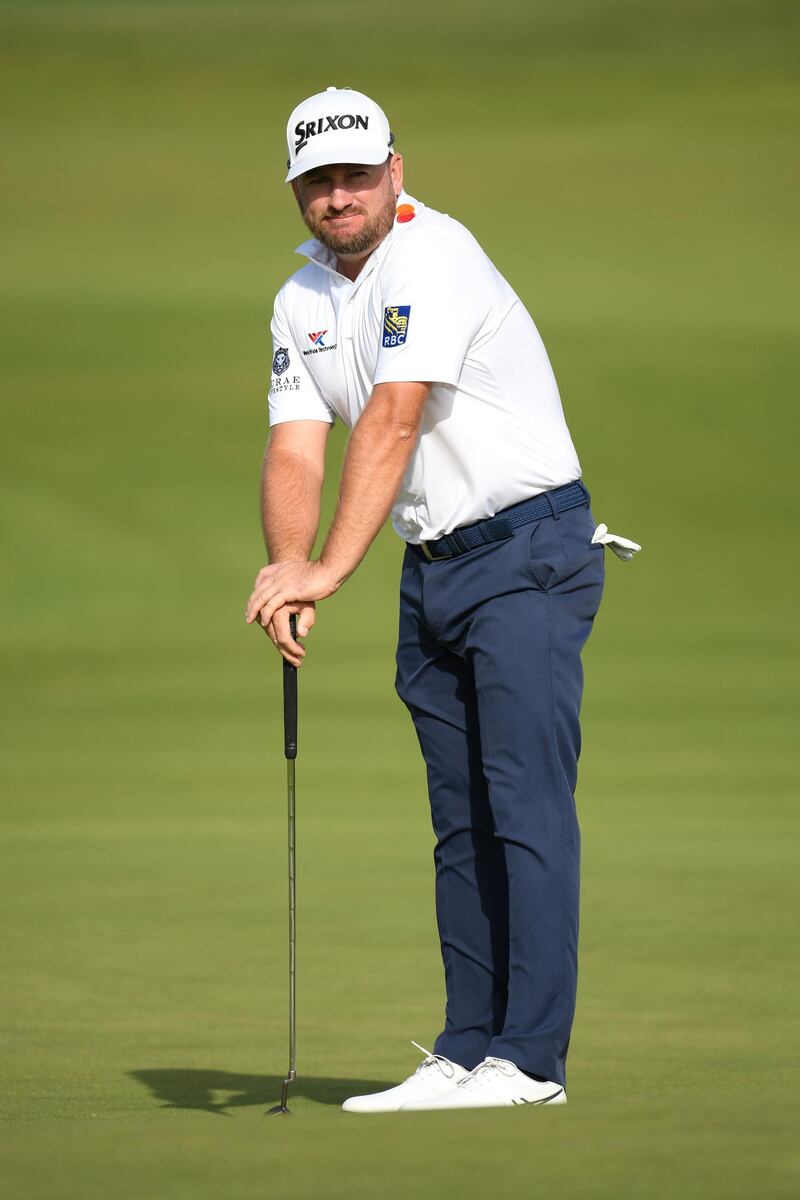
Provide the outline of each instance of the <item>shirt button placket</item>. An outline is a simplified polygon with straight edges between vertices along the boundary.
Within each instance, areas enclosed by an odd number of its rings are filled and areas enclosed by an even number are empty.
[[[357,374],[353,360],[353,335],[352,331],[353,315],[352,301],[353,297],[352,292],[343,299],[340,318],[341,324],[341,358],[347,394],[347,401],[353,424],[357,417],[356,406],[357,400],[355,386],[355,381]]]

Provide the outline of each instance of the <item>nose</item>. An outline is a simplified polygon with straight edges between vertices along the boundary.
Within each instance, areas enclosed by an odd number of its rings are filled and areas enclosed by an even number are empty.
[[[347,208],[353,204],[353,198],[347,189],[342,186],[335,186],[332,190],[329,197],[329,206],[337,210],[342,210]]]

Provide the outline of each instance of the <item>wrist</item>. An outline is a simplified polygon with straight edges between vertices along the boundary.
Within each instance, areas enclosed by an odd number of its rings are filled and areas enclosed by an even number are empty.
[[[323,550],[316,564],[326,585],[330,590],[329,594],[337,591],[346,580],[351,572],[343,568],[342,564],[338,564],[329,557]]]

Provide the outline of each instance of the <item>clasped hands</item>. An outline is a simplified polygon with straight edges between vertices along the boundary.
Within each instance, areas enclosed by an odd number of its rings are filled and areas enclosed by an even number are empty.
[[[246,609],[247,624],[259,623],[285,659],[295,666],[299,666],[306,650],[291,634],[289,620],[290,614],[297,614],[297,636],[306,636],[315,621],[315,601],[332,595],[338,588],[340,582],[321,561],[288,560],[264,566],[258,573]]]

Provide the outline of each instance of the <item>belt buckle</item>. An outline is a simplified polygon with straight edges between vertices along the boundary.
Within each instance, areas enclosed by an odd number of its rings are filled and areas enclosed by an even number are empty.
[[[424,556],[429,562],[446,560],[452,558],[453,554],[445,554],[433,556],[430,550],[427,542],[421,541],[419,546]]]

